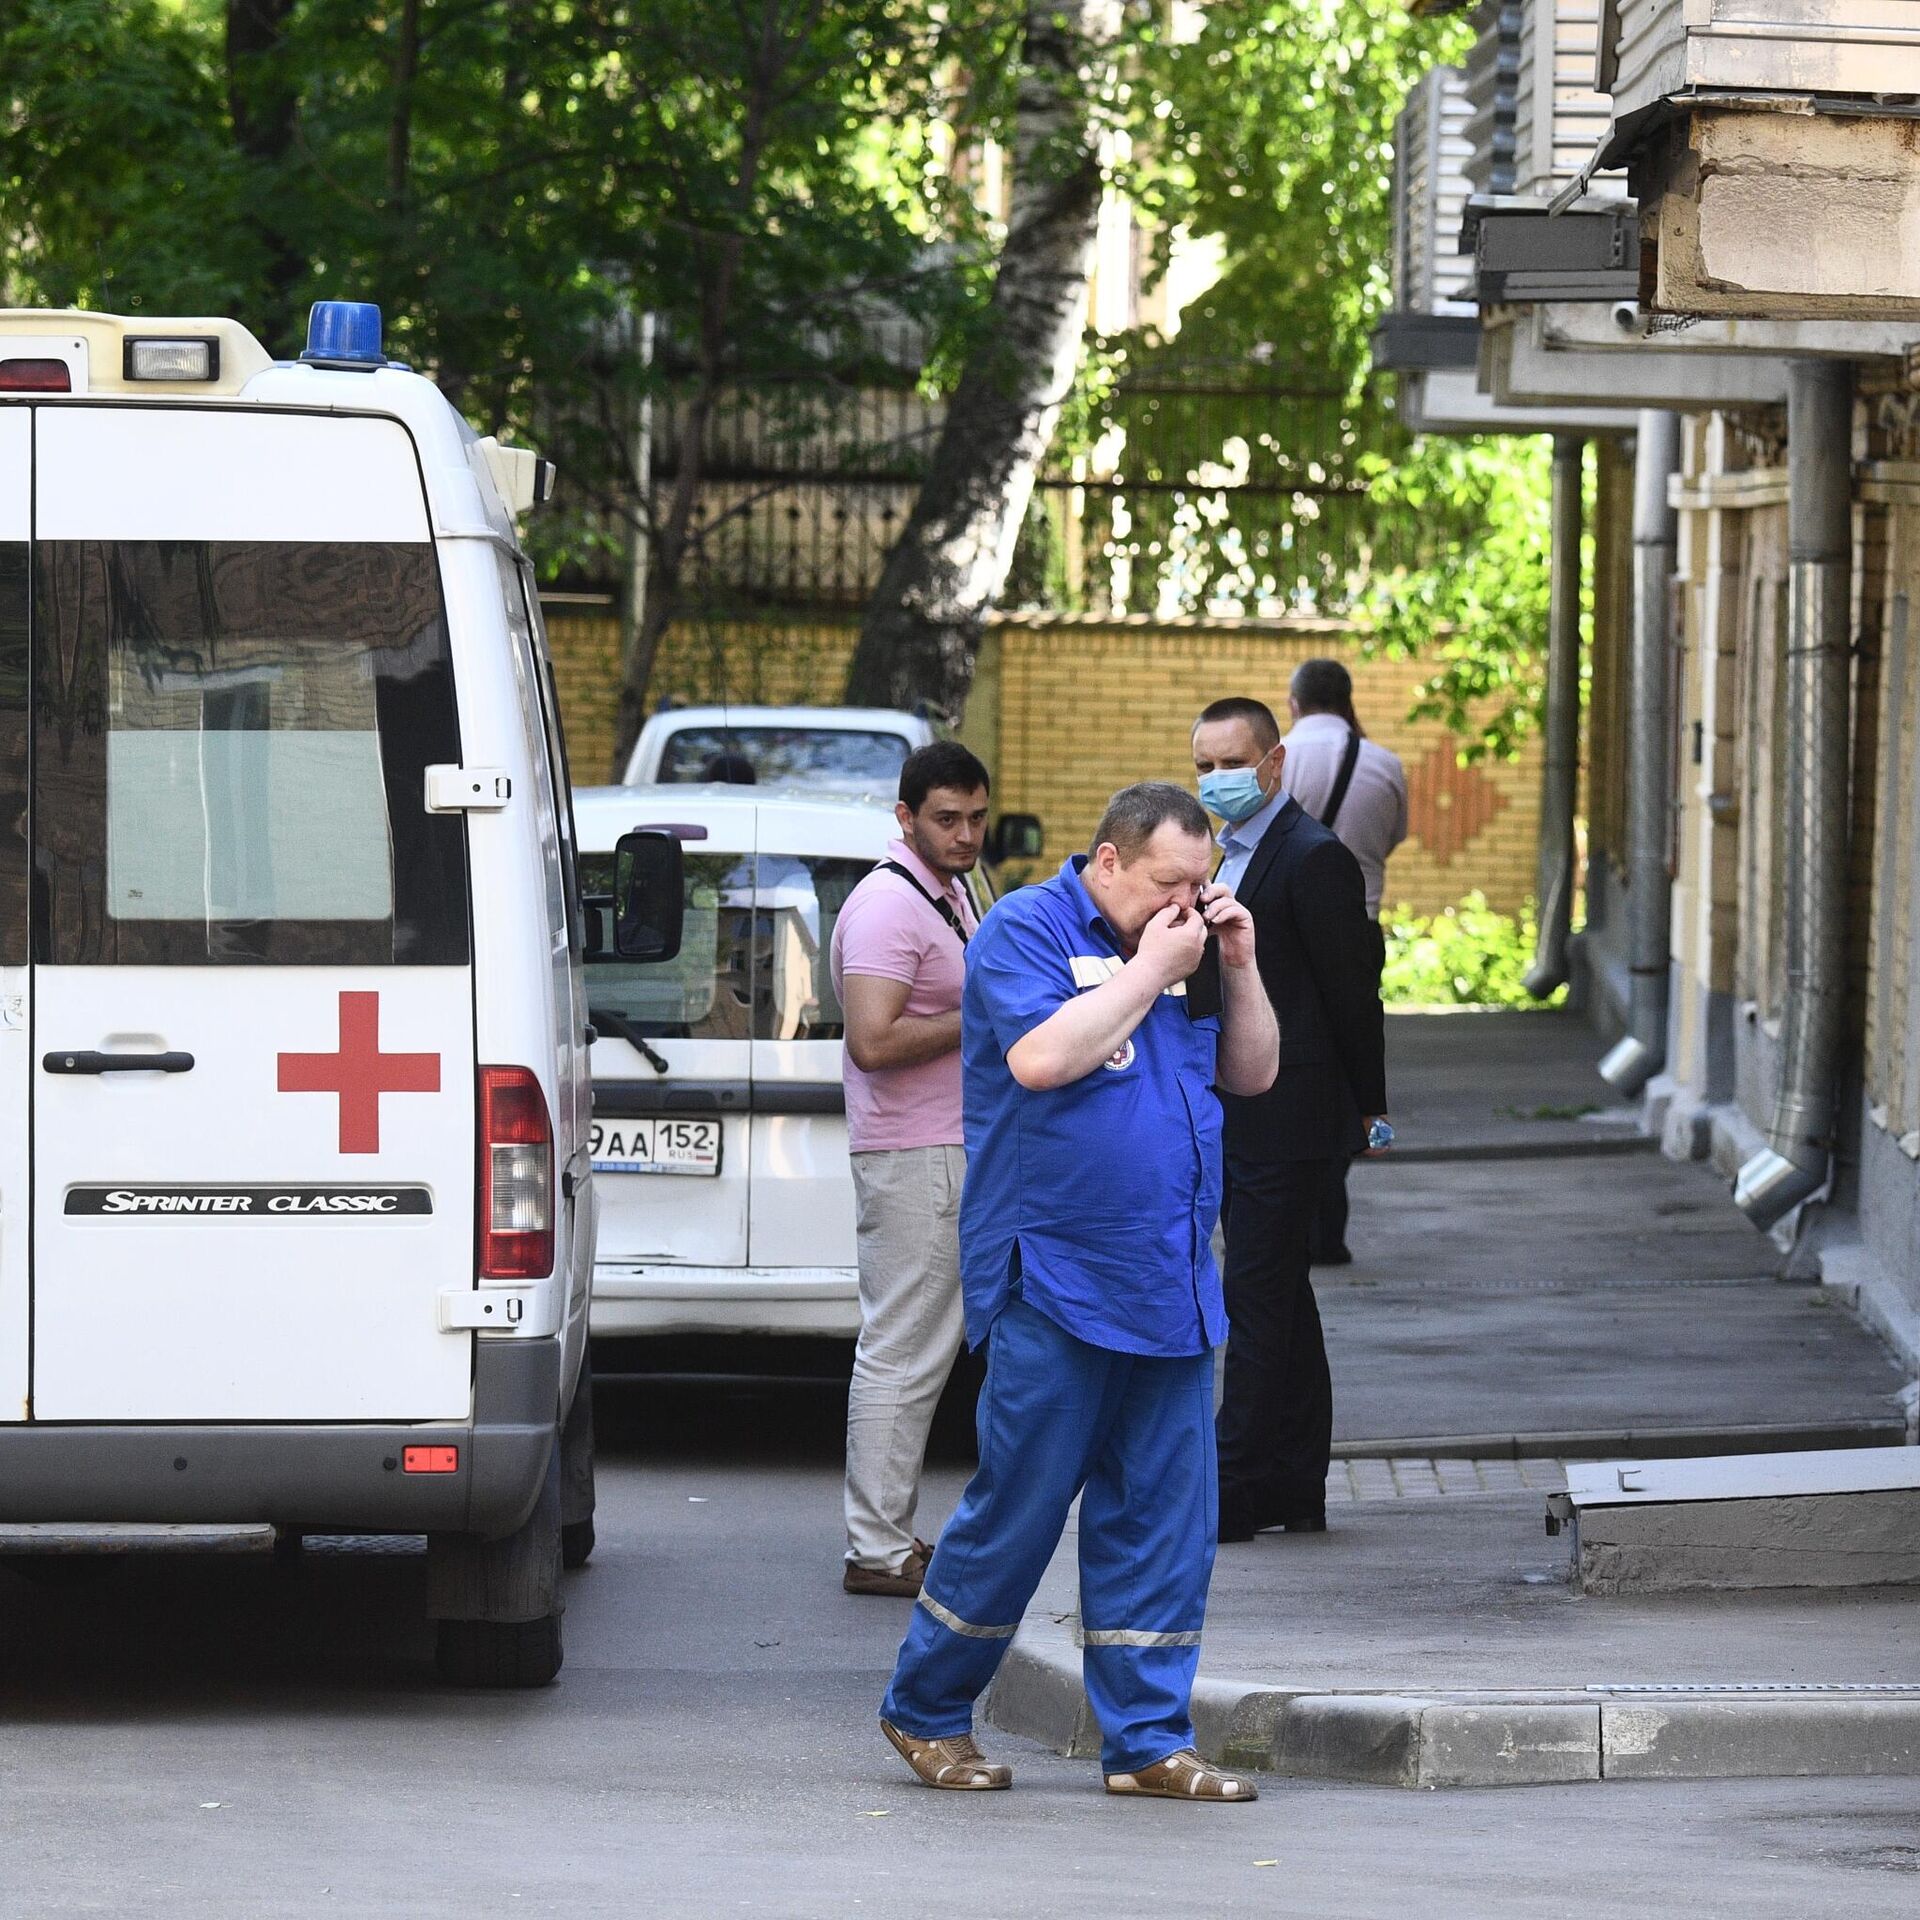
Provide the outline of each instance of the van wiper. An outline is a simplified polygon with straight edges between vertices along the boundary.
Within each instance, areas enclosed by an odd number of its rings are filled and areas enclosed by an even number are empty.
[[[669,1062],[655,1049],[633,1023],[620,1013],[600,1008],[589,1007],[589,1019],[598,1032],[610,1033],[627,1041],[660,1075],[670,1072]]]

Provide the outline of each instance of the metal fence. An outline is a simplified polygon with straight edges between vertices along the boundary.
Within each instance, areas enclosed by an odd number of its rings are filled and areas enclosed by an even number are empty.
[[[1136,365],[1099,371],[1069,405],[1027,519],[1005,602],[1012,607],[1103,613],[1339,613],[1349,609],[1376,571],[1411,557],[1430,532],[1371,497],[1369,464],[1391,456],[1404,441],[1378,403],[1302,383],[1271,363],[1182,359],[1164,351]],[[733,613],[856,611],[870,594],[912,507],[941,426],[942,404],[920,391],[916,368],[882,350],[849,376],[814,375],[730,390],[707,417],[680,596],[690,610]],[[669,387],[652,409],[650,480],[653,513],[663,516],[684,468],[688,397]],[[616,516],[602,515],[600,534],[579,547],[611,556],[622,543]],[[594,585],[592,561],[575,563],[569,585]]]

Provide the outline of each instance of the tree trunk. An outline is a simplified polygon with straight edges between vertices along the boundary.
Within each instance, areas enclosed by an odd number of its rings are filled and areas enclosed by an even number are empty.
[[[404,215],[410,198],[412,121],[414,90],[420,64],[422,32],[422,0],[402,0],[392,67],[392,101],[389,118],[387,168],[387,205],[395,215]]]
[[[226,0],[225,72],[228,107],[236,144],[250,165],[250,219],[266,255],[267,309],[254,325],[270,352],[285,352],[293,345],[297,323],[292,296],[307,267],[306,254],[283,229],[275,209],[281,174],[294,143],[299,102],[296,84],[288,68],[284,42],[294,0]]]
[[[985,328],[963,369],[915,507],[867,606],[845,693],[849,703],[902,708],[922,700],[956,720],[964,707],[985,622],[1005,582],[1036,474],[1079,363],[1102,186],[1093,100],[1110,74],[1124,15],[1119,0],[1029,0],[1012,150],[1013,184],[1008,227]]]

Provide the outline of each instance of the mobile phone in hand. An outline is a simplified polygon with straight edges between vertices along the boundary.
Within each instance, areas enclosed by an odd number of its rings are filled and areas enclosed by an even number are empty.
[[[1189,1019],[1197,1020],[1221,1015],[1223,1005],[1219,936],[1210,933],[1206,940],[1199,963],[1186,982],[1185,1008]]]

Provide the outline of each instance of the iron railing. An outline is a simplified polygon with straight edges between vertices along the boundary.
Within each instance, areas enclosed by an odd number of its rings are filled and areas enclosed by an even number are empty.
[[[1405,442],[1379,403],[1302,381],[1270,362],[1181,359],[1165,350],[1075,394],[1037,488],[1007,604],[1092,612],[1340,613],[1349,609],[1379,570],[1415,558],[1435,530],[1373,499],[1369,474]],[[880,351],[849,378],[820,374],[729,389],[709,411],[701,438],[699,481],[677,597],[690,611],[855,611],[866,601],[911,510],[942,422],[941,404],[921,391],[914,366]],[[653,516],[666,516],[686,460],[690,395],[671,384],[652,403],[649,503]],[[629,514],[574,494],[575,517],[585,529],[563,585],[613,585]]]

